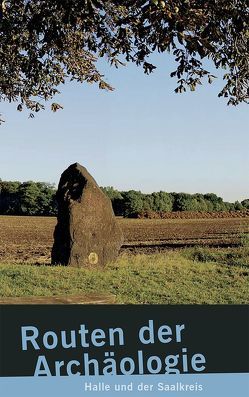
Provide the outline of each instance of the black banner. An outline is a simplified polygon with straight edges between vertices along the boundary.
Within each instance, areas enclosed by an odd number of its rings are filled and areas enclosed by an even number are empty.
[[[93,305],[1,305],[0,310],[1,329],[0,338],[0,376],[67,375],[71,374],[92,375],[104,374],[108,369],[106,363],[112,362],[118,374],[194,373],[236,373],[249,372],[248,350],[249,346],[249,312],[247,306],[206,306],[198,305],[194,306],[182,305],[173,306],[155,305]]]

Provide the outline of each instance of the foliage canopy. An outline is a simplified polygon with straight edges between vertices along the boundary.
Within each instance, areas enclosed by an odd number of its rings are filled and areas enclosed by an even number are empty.
[[[176,68],[170,75],[177,78],[176,92],[182,92],[189,88],[193,91],[205,76],[210,83],[214,77],[206,68],[203,61],[209,58],[216,68],[224,68],[224,87],[218,95],[228,98],[228,103],[235,105],[248,100],[249,94],[248,89],[249,71],[248,50],[249,32],[248,27],[249,5],[248,0],[138,0],[134,1],[110,0],[0,0],[1,7],[0,14],[0,101],[18,102],[17,110],[21,111],[26,106],[32,113],[44,108],[44,101],[53,98],[58,91],[58,86],[68,79],[80,82],[97,83],[101,89],[113,90],[111,86],[106,82],[97,67],[97,59],[104,57],[108,63],[118,67],[125,61],[134,63],[143,67],[145,73],[151,73],[156,67],[148,61],[152,52],[170,52],[175,57]],[[61,106],[52,102],[51,109],[55,111]]]

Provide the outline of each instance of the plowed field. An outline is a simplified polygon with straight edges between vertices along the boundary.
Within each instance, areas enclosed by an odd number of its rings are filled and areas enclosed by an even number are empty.
[[[232,247],[238,245],[246,234],[249,233],[249,218],[193,219],[125,219],[119,218],[118,220],[123,230],[125,238],[125,242],[122,248],[122,252],[143,253],[150,253],[159,252],[172,248],[176,249],[189,246]],[[41,264],[50,262],[50,253],[53,241],[53,232],[56,222],[56,218],[34,217],[0,216],[0,262],[32,263]]]

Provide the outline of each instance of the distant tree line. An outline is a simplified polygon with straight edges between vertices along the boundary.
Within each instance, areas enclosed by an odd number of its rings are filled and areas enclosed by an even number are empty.
[[[35,215],[52,216],[57,214],[57,205],[55,196],[56,194],[56,190],[54,185],[48,183],[28,181],[23,183],[15,181],[14,182],[2,181],[0,179],[0,214],[17,215]]]
[[[103,187],[102,190],[111,200],[115,214],[119,216],[130,217],[136,217],[137,215],[147,211],[163,212],[182,211],[233,211],[249,209],[249,199],[234,203],[224,202],[222,198],[213,193],[202,194],[198,193],[194,194],[180,193],[155,192],[150,194],[146,194],[133,190],[120,192],[112,187]],[[17,215],[24,215],[53,216],[57,214],[56,190],[54,185],[49,183],[28,181],[26,182],[0,181],[0,214]]]
[[[132,190],[128,191],[122,191],[120,192],[112,187],[105,187],[102,188],[105,193],[111,200],[115,214],[119,216],[132,217],[136,217],[137,215],[147,211],[163,212],[182,211],[233,211],[249,209],[249,199],[244,200],[241,202],[237,201],[234,203],[224,202],[222,198],[213,193],[202,194],[198,193],[194,194],[182,193],[174,193],[176,192],[169,193],[162,191],[149,194],[145,194],[139,191]]]

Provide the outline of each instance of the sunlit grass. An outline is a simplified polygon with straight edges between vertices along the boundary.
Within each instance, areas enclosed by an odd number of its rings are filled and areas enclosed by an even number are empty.
[[[91,293],[110,293],[116,295],[116,303],[173,304],[240,304],[249,302],[248,276],[249,272],[249,254],[248,249],[230,252],[229,258],[229,250],[224,251],[189,249],[182,251],[151,255],[137,255],[131,256],[123,255],[113,264],[108,265],[104,270],[78,268],[25,265],[16,265],[8,263],[0,263],[0,296],[4,297],[29,296],[40,296],[69,295]]]

